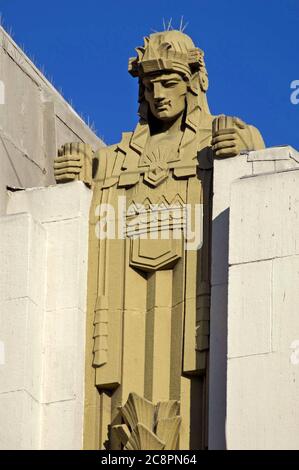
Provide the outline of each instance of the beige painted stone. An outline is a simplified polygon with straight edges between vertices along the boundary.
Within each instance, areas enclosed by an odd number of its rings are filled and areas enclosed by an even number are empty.
[[[10,85],[7,94],[13,104],[9,112],[2,120],[2,153],[13,162],[21,160],[16,172],[9,164],[4,175],[6,184],[22,186],[53,183],[50,161],[61,148],[53,165],[56,182],[77,181],[68,185],[8,194],[8,209],[11,225],[17,228],[14,239],[21,241],[20,221],[25,220],[30,229],[22,245],[29,247],[32,232],[36,240],[44,234],[35,259],[30,249],[12,252],[20,278],[11,290],[3,276],[2,305],[11,306],[25,291],[28,338],[23,339],[9,361],[26,351],[26,360],[20,362],[20,369],[32,366],[32,374],[25,374],[24,390],[16,408],[31,427],[25,442],[20,431],[12,430],[9,438],[2,437],[4,447],[18,446],[51,449],[80,448],[82,441],[83,403],[85,399],[85,448],[103,448],[108,437],[112,449],[194,449],[207,447],[208,365],[210,361],[210,447],[222,446],[224,368],[219,376],[226,352],[225,335],[225,304],[227,293],[228,249],[228,217],[230,184],[234,179],[275,169],[280,159],[266,161],[247,152],[263,148],[264,144],[258,130],[237,118],[211,115],[207,103],[208,78],[203,52],[195,46],[189,37],[178,31],[166,31],[151,35],[129,64],[130,74],[139,78],[141,120],[133,133],[124,133],[120,144],[93,153],[93,149],[102,147],[102,143],[93,135],[1,29],[3,76],[19,86],[14,96]],[[125,197],[125,211],[134,206],[136,215],[127,214],[125,239],[99,240],[95,237],[99,220],[98,204],[111,204],[115,211],[119,205],[119,197]],[[173,237],[166,236],[165,216],[175,202],[178,206],[171,220],[171,234],[176,233],[183,219],[185,205],[190,204],[193,219],[197,216],[197,239],[192,249]],[[83,392],[84,327],[86,307],[87,241],[90,192],[82,182],[94,189],[90,216],[88,304],[86,323],[85,398]],[[7,411],[0,410],[16,426],[18,418],[12,407],[15,390],[9,390]],[[267,341],[267,317],[263,318],[260,338],[249,351],[259,351]],[[136,422],[126,422],[124,411],[129,404],[142,414]],[[154,226],[144,222],[144,213],[137,206],[143,204],[147,216],[157,215],[153,205],[162,203]],[[144,411],[158,412],[158,426],[154,427]],[[17,370],[6,386],[17,386],[22,374]],[[21,328],[17,306],[9,320]],[[42,275],[35,284],[36,266],[44,268],[45,279]],[[245,345],[240,340],[232,349],[239,354]],[[92,157],[99,165],[95,176],[91,173]],[[234,294],[235,319],[241,299]],[[8,321],[3,331],[8,338],[12,327]],[[249,273],[248,293],[252,289],[254,276]],[[211,313],[211,355],[209,359],[210,309]],[[18,115],[13,127],[10,117],[17,109]],[[9,245],[9,231],[4,231],[4,244]],[[160,41],[170,42],[170,48],[160,48]],[[34,129],[32,115],[37,116],[39,126]],[[145,241],[144,234],[155,233],[155,237]],[[5,263],[10,252],[0,252]],[[251,317],[250,330],[257,319],[257,314]],[[214,193],[214,207],[211,215],[212,186]],[[141,223],[134,223],[134,216],[141,216]],[[134,229],[139,233],[137,238],[131,237]],[[22,290],[24,279],[29,292]],[[157,133],[151,116],[156,117]],[[214,181],[211,176],[214,156]],[[110,439],[107,427],[113,427]]]
[[[207,103],[208,78],[203,51],[195,46],[190,38],[180,31],[171,30],[153,34],[144,40],[144,46],[137,49],[138,55],[129,61],[129,74],[139,78],[140,121],[133,133],[124,133],[120,143],[98,152],[93,156],[99,167],[92,181],[90,150],[73,142],[62,146],[53,166],[57,183],[80,179],[93,188],[93,200],[90,215],[90,230],[86,375],[85,449],[103,448],[107,433],[108,413],[113,427],[110,442],[111,448],[165,449],[165,436],[160,440],[153,427],[141,419],[142,427],[122,422],[121,412],[134,396],[145,407],[155,407],[159,401],[182,401],[181,429],[187,434],[181,437],[179,446],[186,448],[205,448],[207,444],[207,372],[209,341],[211,214],[212,178],[213,157],[218,157],[214,188],[219,204],[213,217],[220,217],[219,239],[214,238],[215,264],[211,283],[227,282],[227,257],[224,253],[224,245],[227,240],[228,227],[221,214],[229,205],[229,185],[232,179],[252,173],[252,166],[240,152],[265,147],[259,131],[238,118],[211,115]],[[113,213],[119,206],[119,197],[125,200],[124,237],[98,239],[102,220],[99,205],[111,204]],[[191,207],[192,222],[197,231],[191,248],[191,236],[182,234],[186,204]],[[173,208],[173,204],[178,204],[170,223],[171,231],[167,235],[165,217]],[[94,412],[100,395],[100,408],[96,416]],[[111,214],[106,219],[116,222]],[[149,219],[156,216],[154,225]],[[120,223],[120,214],[114,218]],[[226,161],[226,157],[238,157]],[[227,171],[233,173],[227,179]]]
[[[14,96],[10,87],[7,97],[13,98],[13,111],[19,110],[16,122],[5,116],[1,141],[3,154],[20,163],[15,173],[9,165],[4,180],[18,186],[53,183],[53,174],[50,162],[61,148],[53,166],[56,182],[74,181],[70,184],[8,194],[8,215],[0,220],[4,248],[0,252],[0,259],[7,269],[9,256],[13,261],[14,273],[0,277],[2,335],[17,343],[16,350],[7,349],[8,357],[0,400],[0,419],[10,420],[9,433],[0,435],[2,448],[78,449],[82,447],[83,403],[85,407],[84,447],[96,449],[109,443],[112,449],[166,449],[241,448],[295,448],[298,444],[296,397],[298,393],[295,344],[297,292],[298,252],[297,214],[298,190],[297,171],[286,171],[298,168],[298,152],[288,147],[260,150],[264,145],[258,130],[237,118],[210,115],[206,97],[208,81],[203,52],[195,46],[189,37],[178,31],[166,31],[151,35],[129,64],[130,74],[139,78],[141,120],[133,133],[125,133],[120,144],[92,153],[102,144],[81,122],[72,110],[21,53],[5,34],[0,37],[6,77],[17,77],[18,91]],[[132,214],[127,215],[125,239],[97,240],[98,203],[118,208],[120,196],[125,198],[126,208],[134,206],[143,223],[135,224]],[[164,215],[175,201],[180,206],[171,223],[173,232],[183,217],[183,204],[190,204],[199,221],[198,247],[189,250],[180,240],[165,236]],[[155,204],[162,202],[154,230],[156,238],[146,241],[142,235],[151,233],[152,227],[144,222],[144,214],[153,215]],[[87,258],[87,237],[89,227],[89,252],[88,305],[86,313]],[[29,109],[39,120],[34,139],[33,119],[27,120]],[[9,378],[6,372],[19,357],[18,367]],[[99,163],[97,174],[91,174],[92,158]],[[227,326],[228,256],[230,264]],[[138,419],[127,419],[129,406]],[[160,48],[160,41],[170,41],[170,48]],[[91,192],[82,182],[93,189],[93,202],[89,213]],[[227,443],[223,429],[227,412]],[[21,223],[26,225],[26,235],[22,239]],[[85,397],[83,391],[84,355],[85,359]],[[287,430],[282,438],[277,430],[281,427]],[[137,226],[138,237],[134,239],[131,232]],[[286,412],[283,397],[290,403]],[[157,134],[151,115],[156,118]],[[227,407],[224,387],[227,382]],[[26,327],[27,337],[20,337]],[[152,423],[156,414],[158,427]],[[144,213],[137,205],[144,204]],[[214,197],[211,211],[212,187]]]

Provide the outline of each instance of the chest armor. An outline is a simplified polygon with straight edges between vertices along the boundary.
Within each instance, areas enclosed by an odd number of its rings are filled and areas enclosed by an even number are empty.
[[[191,161],[185,165],[175,148],[164,144],[156,147],[154,151],[144,152],[135,163],[135,168],[124,161],[124,168],[118,180],[118,187],[125,187],[126,208],[125,223],[125,237],[130,241],[130,265],[144,271],[153,271],[172,268],[183,255],[191,231],[196,231],[196,237],[198,246],[202,241],[202,185],[197,176],[197,161]],[[130,185],[130,177],[133,184]]]

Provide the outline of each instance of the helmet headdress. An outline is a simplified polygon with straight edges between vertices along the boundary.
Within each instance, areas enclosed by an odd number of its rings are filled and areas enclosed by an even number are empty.
[[[129,60],[129,73],[134,77],[139,77],[139,101],[140,105],[139,112],[140,116],[147,121],[147,113],[148,109],[147,104],[144,99],[144,89],[142,83],[142,78],[147,75],[166,72],[176,72],[181,74],[188,83],[188,90],[192,96],[187,98],[187,116],[194,111],[195,106],[203,110],[209,112],[205,94],[208,88],[208,76],[204,60],[204,54],[202,50],[196,47],[190,37],[178,30],[166,31],[152,34],[144,39],[144,46],[136,48],[137,56]]]

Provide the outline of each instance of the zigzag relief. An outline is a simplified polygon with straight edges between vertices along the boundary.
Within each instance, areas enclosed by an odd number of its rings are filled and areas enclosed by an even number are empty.
[[[129,237],[144,233],[148,233],[154,231],[161,231],[163,228],[168,229],[178,228],[179,229],[183,229],[186,223],[186,208],[180,195],[176,194],[169,202],[164,196],[159,197],[155,205],[147,196],[144,200],[142,204],[132,201],[128,208],[126,216],[126,232]]]
[[[181,195],[177,193],[172,199],[164,195],[156,195],[154,192],[149,199],[148,195],[141,203],[133,199],[129,202],[127,210],[127,215],[136,215],[141,213],[145,211],[161,209],[169,210],[167,209],[179,207],[181,208],[184,207],[185,203]],[[157,196],[157,199],[156,199],[152,196]]]

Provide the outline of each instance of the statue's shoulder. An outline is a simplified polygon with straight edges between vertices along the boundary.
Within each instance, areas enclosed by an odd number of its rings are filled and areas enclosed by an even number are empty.
[[[93,158],[94,162],[93,167],[94,167],[93,178],[95,180],[103,180],[110,176],[110,173],[114,173],[116,167],[119,167],[118,163],[119,160],[123,160],[130,143],[131,137],[132,139],[133,132],[125,132],[122,134],[122,138],[120,142],[106,147],[102,147],[95,152]]]
[[[249,125],[250,130],[252,137],[253,145],[253,149],[255,150],[259,150],[265,148],[265,143],[261,134],[261,133],[258,128],[252,125]]]
[[[102,147],[95,152],[94,157],[95,158],[100,158],[100,157],[105,155],[106,157],[113,158],[117,152],[119,150],[123,150],[127,147],[128,147],[133,134],[133,132],[123,132],[121,141],[118,143],[107,146],[106,147]]]

